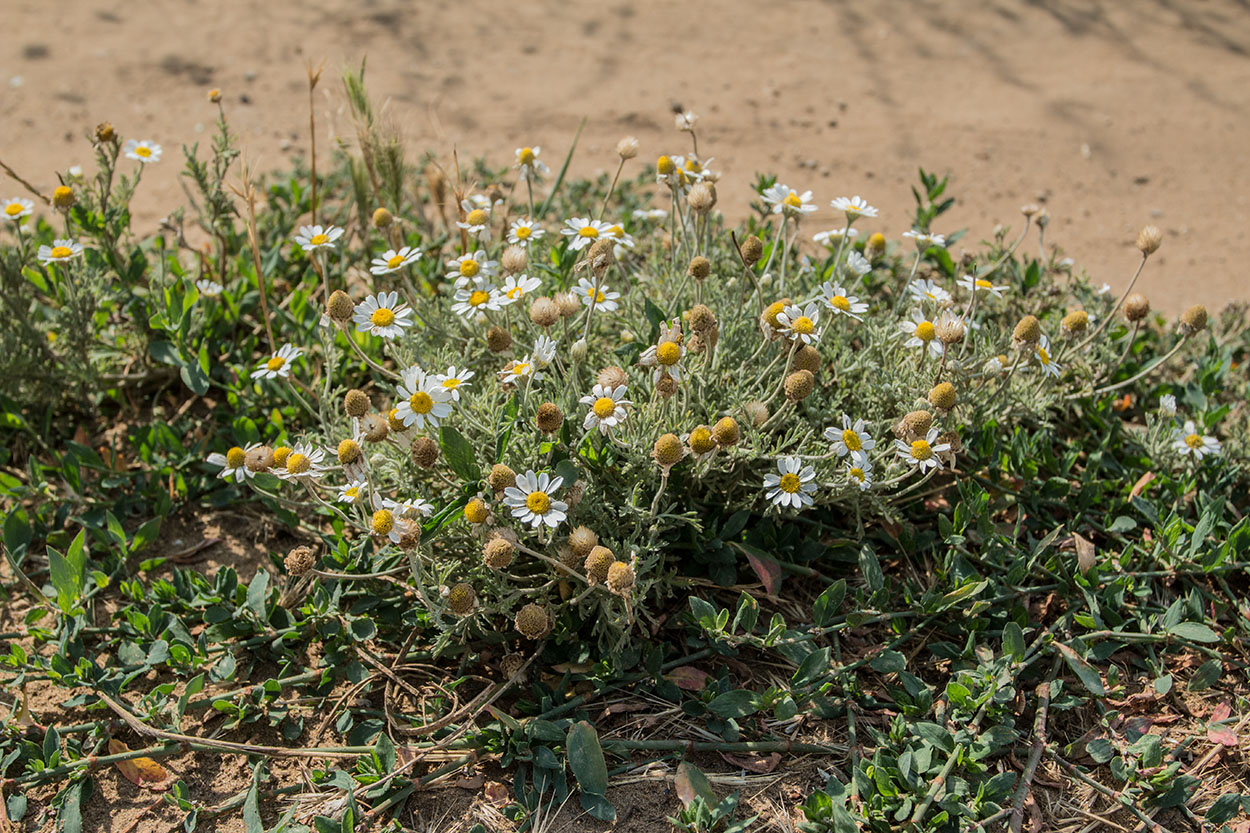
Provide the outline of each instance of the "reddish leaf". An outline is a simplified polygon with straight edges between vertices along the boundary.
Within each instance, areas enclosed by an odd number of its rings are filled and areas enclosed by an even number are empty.
[[[710,675],[692,666],[680,666],[667,673],[664,678],[676,685],[680,689],[695,692],[701,691]]]
[[[489,803],[496,807],[502,807],[510,803],[510,792],[504,784],[494,781],[488,781],[484,787],[484,794]]]
[[[1139,497],[1145,488],[1156,476],[1154,472],[1148,471],[1141,476],[1136,482],[1132,488],[1130,493],[1131,497]]]
[[[683,761],[678,766],[674,779],[674,785],[679,798],[684,807],[689,807],[696,797],[702,797],[711,804],[715,804],[715,796],[705,775],[695,767],[687,761]]]
[[[775,560],[767,556],[754,554],[748,550],[746,553],[749,563],[763,586],[767,595],[774,596],[781,579],[782,573],[780,566]]]
[[[171,777],[168,771],[161,765],[150,757],[138,757],[131,759],[119,761],[114,764],[125,778],[140,787],[146,787],[158,791],[163,791],[168,787]],[[115,739],[110,739],[108,746],[110,754],[121,754],[131,751],[125,743]]]
[[[1238,747],[1238,738],[1234,728],[1226,724],[1220,725],[1231,717],[1231,708],[1228,703],[1220,703],[1213,710],[1207,732],[1208,739],[1216,744],[1232,748]]]
[[[754,773],[765,774],[772,772],[781,761],[781,755],[775,752],[765,756],[761,755],[739,756],[721,753],[721,757],[729,763],[733,765]]]

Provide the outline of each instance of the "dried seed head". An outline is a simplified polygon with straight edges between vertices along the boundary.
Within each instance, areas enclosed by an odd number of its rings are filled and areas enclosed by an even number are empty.
[[[819,352],[815,348],[810,345],[804,344],[796,352],[792,361],[792,367],[797,370],[805,370],[815,375],[821,369],[822,363]]]
[[[401,519],[398,523],[398,527],[400,531],[400,537],[399,546],[405,550],[414,550],[419,546],[422,535],[422,529],[419,522],[412,520]]]
[[[474,497],[467,502],[464,509],[464,516],[471,524],[478,525],[484,523],[488,520],[490,515],[489,510],[484,500],[479,497]]]
[[[928,410],[918,410],[910,412],[904,416],[901,422],[902,433],[905,438],[918,438],[926,436],[932,425],[933,417]]]
[[[877,232],[869,236],[866,242],[864,251],[865,257],[870,260],[874,260],[880,257],[884,254],[886,246],[886,240],[883,234]]]
[[[954,430],[940,433],[937,439],[938,444],[948,444],[951,446],[949,454],[952,456],[956,454],[962,453],[962,443],[958,432]]]
[[[526,661],[524,656],[519,653],[508,653],[500,661],[500,673],[505,681],[511,681],[515,679],[519,683],[525,681],[523,676]]]
[[[715,315],[710,308],[703,304],[697,304],[690,309],[689,318],[689,323],[692,330],[698,333],[705,333],[715,328],[717,324],[717,320]]]
[[[962,320],[955,316],[948,314],[942,314],[935,323],[935,332],[937,339],[947,346],[958,344],[964,340],[966,332],[966,327]]]
[[[344,405],[346,413],[350,416],[358,418],[364,416],[369,410],[371,406],[371,402],[369,396],[362,391],[357,389],[352,389],[347,392],[344,399]]]
[[[542,296],[535,299],[529,307],[529,316],[536,325],[547,328],[555,324],[561,318],[561,311],[557,302],[548,297]]]
[[[667,433],[660,436],[656,441],[653,447],[652,456],[657,464],[665,468],[670,468],[680,462],[685,452],[685,448],[680,439],[674,433]]]
[[[559,430],[562,425],[564,417],[560,408],[552,402],[543,402],[537,410],[536,423],[538,428],[542,433],[553,434]]]
[[[488,476],[488,483],[495,492],[502,492],[507,488],[515,485],[516,481],[516,474],[512,469],[503,464],[494,464]]]
[[[584,559],[598,544],[598,535],[588,527],[582,525],[575,528],[569,535],[568,544],[573,554],[580,559]]]
[[[422,436],[415,439],[412,443],[410,450],[411,457],[414,463],[421,468],[428,469],[432,468],[439,459],[440,449],[438,442],[429,437]]]
[[[369,442],[376,443],[381,442],[386,439],[389,431],[387,419],[376,413],[372,413],[365,416],[361,419],[361,431],[364,439]]]
[[[1064,336],[1073,337],[1083,334],[1087,330],[1089,323],[1089,317],[1087,312],[1083,310],[1074,310],[1065,315],[1061,322],[1061,332]]]
[[[766,404],[758,400],[752,400],[746,404],[744,410],[752,425],[756,427],[759,427],[766,423],[771,414]]]
[[[375,228],[382,229],[388,228],[392,224],[394,219],[392,213],[384,207],[379,207],[373,212],[372,219],[372,223]]]
[[[306,546],[300,546],[290,550],[283,561],[289,576],[299,576],[305,574],[315,566],[315,560],[312,549]]]
[[[514,623],[517,631],[530,640],[536,640],[546,635],[551,629],[552,625],[549,614],[545,608],[537,604],[532,603],[524,606],[516,615]]]
[[[754,235],[750,235],[744,240],[740,246],[740,254],[743,261],[749,266],[753,266],[760,260],[763,250],[763,243],[761,239]]]
[[[1204,305],[1198,304],[1191,307],[1181,314],[1178,332],[1184,337],[1188,337],[1206,329],[1208,322],[1208,313]]]
[[[704,214],[710,211],[715,205],[717,201],[717,196],[714,186],[709,182],[700,182],[692,186],[687,196],[687,201],[691,209],[698,214]]]
[[[786,398],[792,402],[798,402],[808,397],[813,392],[815,379],[811,371],[804,369],[793,372],[784,379],[784,390]]]
[[[336,448],[338,462],[342,465],[350,465],[359,461],[363,456],[363,452],[359,444],[353,439],[348,438],[341,441]]]
[[[599,584],[606,580],[611,566],[615,561],[615,555],[609,548],[597,545],[591,549],[584,562],[584,568],[590,584]]]
[[[633,567],[628,563],[621,560],[612,564],[608,570],[606,581],[609,590],[618,595],[627,596],[635,584],[635,573]]]
[[[576,508],[583,498],[587,487],[585,480],[579,479],[567,487],[564,493],[563,499],[568,505],[570,509]]]
[[[1162,233],[1156,226],[1148,225],[1141,229],[1138,235],[1136,243],[1137,247],[1142,252],[1144,256],[1148,256],[1152,254],[1160,248],[1162,241]]]
[[[571,317],[577,314],[581,308],[581,304],[578,298],[572,292],[560,292],[553,297],[558,307],[560,315],[565,318]]]
[[[615,388],[628,383],[628,377],[625,370],[618,366],[609,366],[600,370],[597,376],[597,383],[602,386],[608,388]]]
[[[513,340],[509,331],[499,326],[493,326],[488,329],[486,336],[488,348],[493,353],[502,353],[508,350],[512,345]]]
[[[1029,313],[1020,319],[1013,331],[1013,343],[1018,348],[1031,348],[1040,341],[1041,333],[1040,321],[1034,316]]]
[[[634,159],[638,154],[640,149],[640,143],[638,139],[632,135],[621,138],[616,147],[616,151],[622,160]]]
[[[708,277],[710,273],[710,261],[702,255],[693,257],[688,266],[688,274],[697,280],[702,280]]]
[[[500,264],[505,271],[512,274],[519,274],[527,269],[528,261],[528,256],[525,248],[518,245],[509,245],[501,255]]]
[[[466,583],[459,583],[450,588],[447,599],[448,609],[455,615],[463,617],[471,614],[476,606],[477,596],[472,586]]]
[[[109,122],[105,121],[98,124],[95,129],[94,134],[96,142],[102,144],[112,142],[116,140],[116,133],[113,125]]]
[[[928,400],[934,407],[940,411],[949,411],[954,407],[957,401],[957,395],[955,387],[949,382],[942,382],[932,388],[928,395]]]
[[[712,429],[712,438],[717,445],[722,448],[733,446],[740,441],[741,435],[738,423],[731,417],[726,416],[717,421]]]
[[[662,397],[666,399],[674,395],[678,389],[678,385],[675,379],[667,373],[663,373],[659,379],[655,382],[655,391]]]
[[[267,471],[274,465],[275,459],[274,452],[269,446],[259,446],[245,452],[244,465],[252,472],[260,472]]]
[[[69,186],[61,185],[54,189],[52,200],[53,205],[56,209],[67,211],[75,203],[76,199],[74,192]]]
[[[1145,318],[1149,313],[1151,309],[1150,303],[1144,295],[1137,293],[1132,293],[1124,302],[1123,310],[1125,318],[1130,322],[1137,322]]]
[[[716,444],[713,439],[711,429],[705,425],[700,425],[691,431],[688,437],[688,444],[692,452],[697,455],[706,455],[715,449]]]
[[[342,290],[335,290],[331,294],[327,304],[327,312],[331,319],[340,323],[345,323],[351,321],[354,313],[354,304],[350,296]]]
[[[515,555],[515,548],[512,542],[502,537],[497,537],[487,540],[483,547],[483,562],[492,569],[501,570],[511,565]]]

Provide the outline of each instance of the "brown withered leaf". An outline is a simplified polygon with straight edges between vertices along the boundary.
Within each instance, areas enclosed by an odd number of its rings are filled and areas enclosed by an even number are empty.
[[[1083,575],[1095,566],[1096,560],[1096,547],[1091,541],[1078,533],[1074,533],[1074,538],[1077,555],[1077,562],[1079,571]]]
[[[158,791],[166,790],[171,780],[171,775],[161,764],[149,757],[144,756],[131,759],[119,761],[114,764],[121,774],[127,779],[141,788],[145,787]],[[116,739],[110,739],[108,746],[109,753],[115,755],[132,751],[126,744]]]
[[[765,593],[771,596],[775,596],[782,577],[782,571],[780,565],[773,559],[767,556],[754,554],[748,550],[746,553],[748,561],[763,586]]]
[[[485,783],[483,790],[485,797],[489,803],[496,807],[502,807],[510,803],[510,792],[506,785],[496,781],[490,781]]]
[[[723,759],[734,766],[759,774],[766,774],[772,772],[782,760],[779,753],[774,752],[767,755],[755,755],[743,756],[720,753]]]
[[[1130,492],[1131,497],[1138,497],[1143,492],[1145,488],[1156,476],[1153,471],[1146,471],[1135,483]]]
[[[681,666],[671,670],[664,678],[673,683],[680,689],[687,691],[697,692],[701,691],[710,675],[706,672],[691,666]]]
[[[1217,705],[1212,712],[1207,731],[1208,740],[1222,746],[1233,748],[1238,747],[1238,739],[1235,728],[1225,723],[1231,716],[1231,706],[1225,702]]]

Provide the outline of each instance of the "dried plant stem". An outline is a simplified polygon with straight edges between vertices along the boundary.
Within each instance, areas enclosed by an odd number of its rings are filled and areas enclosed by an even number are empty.
[[[1181,336],[1172,349],[1164,355],[1135,375],[1124,381],[1095,390],[1092,395],[1099,395],[1114,391],[1134,383],[1147,375],[1169,360],[1187,341],[1187,336]],[[1081,398],[1077,394],[1068,398]]]
[[[1132,291],[1140,275],[1149,256],[1144,253],[1130,282],[1115,304],[1091,334],[1078,345],[1077,350],[1084,349],[1103,331],[1114,317]]]
[[[1011,833],[1020,833],[1023,823],[1024,809],[1029,793],[1030,786],[1045,748],[1046,728],[1050,697],[1051,683],[1055,677],[1061,661],[1060,655],[1056,654],[1053,661],[1051,670],[1046,680],[1036,688],[1037,704],[1033,732],[1034,741],[1013,802],[1009,827]]]
[[[268,302],[266,285],[261,263],[256,218],[256,193],[250,178],[247,163],[245,159],[241,165],[242,187],[231,186],[231,190],[245,201],[246,209],[246,220],[249,244],[252,256],[264,324],[271,353],[277,353],[276,341],[274,337]]]
[[[316,131],[314,107],[314,91],[319,81],[324,65],[319,66],[314,70],[310,62],[307,68],[309,105],[310,155],[311,203],[310,213],[311,224],[315,225],[317,221],[317,193],[318,181],[317,174]]]

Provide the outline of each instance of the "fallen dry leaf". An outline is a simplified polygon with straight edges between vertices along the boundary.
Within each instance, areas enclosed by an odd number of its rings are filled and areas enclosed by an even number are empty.
[[[1234,748],[1238,746],[1238,737],[1233,727],[1226,724],[1218,726],[1231,717],[1231,706],[1227,703],[1220,703],[1213,710],[1207,732],[1207,736],[1210,741],[1219,745]]]
[[[146,787],[158,791],[163,791],[168,787],[172,776],[163,766],[151,758],[145,756],[119,761],[114,764],[124,777],[141,788]],[[108,746],[110,754],[120,754],[132,751],[125,743],[115,739],[110,739]]]
[[[759,755],[741,756],[721,753],[722,759],[735,766],[759,774],[766,774],[772,772],[781,761],[781,755],[775,752],[767,755]]]
[[[1095,566],[1096,560],[1096,549],[1094,544],[1088,539],[1076,532],[1074,535],[1075,546],[1077,554],[1077,562],[1079,571],[1083,575]]]
[[[1149,483],[1156,477],[1155,473],[1151,471],[1146,471],[1135,483],[1130,492],[1131,497],[1138,497]]]
[[[673,669],[664,678],[673,683],[680,689],[695,692],[701,691],[710,675],[706,672],[691,666],[681,666]]]
[[[748,551],[747,558],[753,570],[763,586],[765,593],[774,597],[782,576],[780,565],[770,557],[756,555]]]
[[[500,807],[506,806],[510,801],[510,793],[508,789],[504,784],[494,781],[490,781],[485,784],[483,791],[486,798],[493,806]]]

